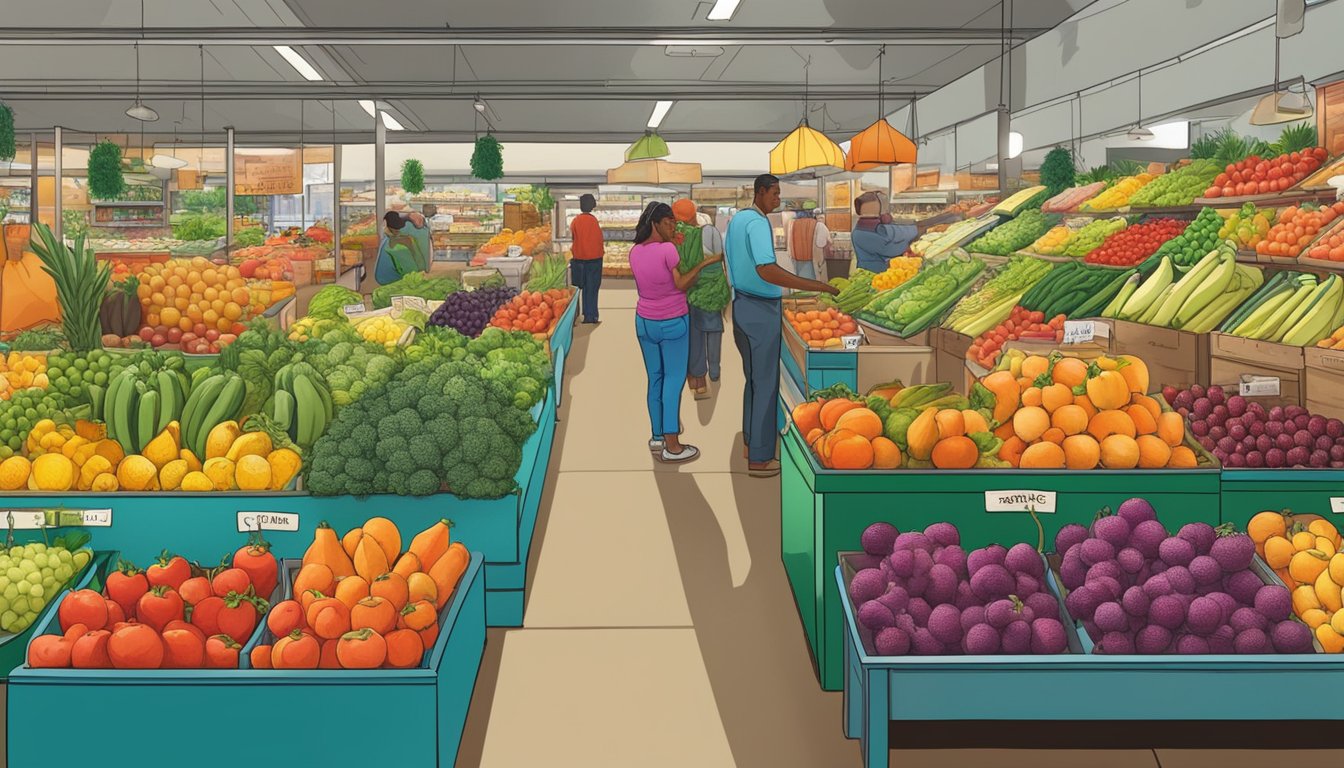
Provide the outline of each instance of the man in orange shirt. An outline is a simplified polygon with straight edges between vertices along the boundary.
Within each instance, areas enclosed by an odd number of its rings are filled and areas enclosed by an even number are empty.
[[[583,323],[594,324],[598,322],[598,293],[601,284],[604,249],[604,239],[600,224],[592,212],[597,205],[593,195],[585,194],[580,197],[581,213],[570,222],[571,246],[571,281],[581,292]]]

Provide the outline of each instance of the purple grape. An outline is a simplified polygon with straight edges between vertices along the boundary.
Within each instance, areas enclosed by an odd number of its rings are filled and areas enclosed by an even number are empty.
[[[1215,559],[1207,555],[1200,555],[1193,559],[1188,568],[1197,585],[1204,586],[1220,584],[1223,576],[1223,571]]]
[[[1328,452],[1319,449],[1312,452],[1308,459],[1308,464],[1313,468],[1324,468],[1328,466],[1330,461]]]
[[[1171,595],[1174,591],[1170,583],[1164,574],[1157,574],[1148,579],[1142,586],[1144,593],[1152,600],[1160,596]]]
[[[1326,435],[1337,439],[1344,438],[1344,422],[1337,418],[1328,418],[1326,424]]]
[[[1177,639],[1176,648],[1176,653],[1184,655],[1207,655],[1210,651],[1210,647],[1209,643],[1205,638],[1194,635],[1184,635]]]
[[[1226,397],[1226,393],[1223,387],[1218,385],[1215,385],[1208,388],[1206,392],[1206,397],[1216,405],[1224,404]]]
[[[1015,655],[1022,655],[1030,652],[1032,635],[1031,625],[1024,621],[1014,621],[1002,630],[1000,634],[1002,651],[1006,654]]]
[[[1014,602],[1009,599],[999,599],[989,604],[985,609],[985,621],[995,629],[1001,629],[1021,617]]]
[[[1125,574],[1116,561],[1110,560],[1098,563],[1087,570],[1086,582],[1094,583],[1104,578],[1114,579],[1118,582]]]
[[[976,624],[984,623],[986,619],[986,608],[978,605],[962,609],[960,621],[963,631],[969,632],[970,628]]]
[[[871,600],[860,606],[857,615],[858,621],[864,626],[873,631],[879,631],[885,628],[894,626],[895,618],[890,609],[882,603],[876,600]]]
[[[1230,626],[1224,624],[1217,629],[1209,638],[1210,652],[1214,654],[1230,654],[1234,652],[1234,648],[1233,644],[1236,633]]]
[[[998,631],[986,623],[977,623],[969,628],[966,632],[964,643],[966,653],[972,655],[990,655],[998,653],[1000,649],[1000,635]]]
[[[1215,444],[1228,435],[1225,426],[1214,424],[1209,428],[1208,439]]]
[[[1126,590],[1122,597],[1121,604],[1127,614],[1133,617],[1147,617],[1151,601],[1141,586],[1133,586]]]
[[[945,546],[960,545],[960,537],[956,526],[948,522],[933,523],[924,530],[924,536],[938,545]]]
[[[1270,636],[1272,645],[1275,651],[1286,654],[1307,653],[1313,653],[1312,633],[1305,624],[1291,620],[1284,620],[1275,625]]]
[[[1093,591],[1089,586],[1086,585],[1070,592],[1065,600],[1066,608],[1071,616],[1080,619],[1090,619],[1098,605],[1107,598]]]
[[[1236,453],[1229,456],[1219,457],[1222,462],[1227,466],[1235,468],[1241,468],[1246,466],[1246,457],[1240,453]]]
[[[1091,582],[1089,586],[1093,591],[1104,599],[1119,599],[1123,592],[1123,588],[1117,579],[1107,576],[1100,576]]]
[[[1098,563],[1114,559],[1116,548],[1110,542],[1096,537],[1083,542],[1079,549],[1083,563],[1088,566],[1092,566]]]
[[[1258,438],[1267,434],[1267,427],[1264,423],[1257,421],[1253,421],[1247,428],[1248,436],[1250,436]]]
[[[1128,544],[1131,528],[1129,524],[1124,518],[1117,515],[1108,515],[1097,520],[1092,527],[1092,534],[1098,539],[1110,544],[1113,550],[1123,548]],[[1084,542],[1084,548],[1088,546],[1088,542]],[[1086,560],[1087,553],[1085,548],[1084,555]]]
[[[1016,582],[1014,592],[1016,596],[1023,600],[1041,591],[1040,584],[1036,578],[1019,572],[1016,577]]]
[[[1274,438],[1273,449],[1277,449],[1285,452],[1291,449],[1296,444],[1295,435],[1285,432]]]
[[[959,579],[967,579],[969,576],[966,559],[966,552],[958,545],[951,545],[943,548],[934,558],[936,564],[946,565],[956,573]]]
[[[1191,409],[1192,416],[1197,419],[1209,419],[1213,412],[1214,408],[1213,404],[1208,399],[1197,399],[1194,403]]]
[[[1267,619],[1252,608],[1243,607],[1237,609],[1232,615],[1229,622],[1230,626],[1239,633],[1251,628],[1263,630],[1269,625]]]
[[[1315,438],[1307,429],[1299,429],[1294,436],[1294,440],[1295,446],[1307,448],[1313,447],[1315,443]]]
[[[1247,453],[1245,459],[1246,466],[1250,468],[1261,468],[1265,466],[1265,460],[1262,452],[1258,450]]]
[[[1209,425],[1204,421],[1193,421],[1190,425],[1191,432],[1197,437],[1203,437],[1208,435],[1209,431]]]
[[[1287,418],[1282,406],[1273,406],[1268,413],[1268,420],[1272,422],[1283,422]]]
[[[1104,636],[1096,645],[1094,651],[1099,654],[1114,655],[1130,655],[1135,653],[1134,641],[1126,634],[1120,633],[1111,633]]]
[[[1261,453],[1265,453],[1274,448],[1275,442],[1275,438],[1273,438],[1267,434],[1257,437],[1256,444],[1256,450]]]
[[[1179,595],[1190,595],[1194,593],[1197,583],[1194,577],[1186,566],[1172,566],[1167,569],[1164,574],[1175,593]]]
[[[1225,581],[1226,591],[1238,606],[1253,604],[1256,595],[1263,584],[1259,577],[1252,572],[1244,570],[1227,576]]]
[[[1344,461],[1344,445],[1336,444],[1329,449],[1329,454],[1331,462],[1338,461]]]
[[[958,577],[950,567],[940,564],[934,564],[929,573],[929,585],[925,590],[924,595],[927,601],[932,605],[950,604],[957,598]]]
[[[1297,430],[1306,430],[1310,423],[1310,416],[1305,413],[1300,413],[1290,419]],[[1293,406],[1293,408],[1301,408],[1298,406]]]
[[[1044,576],[1044,565],[1040,555],[1030,544],[1020,543],[1009,549],[1005,556],[1004,565],[1012,574],[1023,574],[1039,579]]]
[[[1178,393],[1172,403],[1172,408],[1189,408],[1193,405],[1194,399],[1191,391],[1187,390]]]
[[[913,550],[896,550],[888,559],[893,574],[899,578],[903,579],[907,579],[914,575],[915,561]]]
[[[1081,525],[1072,523],[1064,526],[1058,531],[1054,539],[1055,551],[1061,555],[1065,555],[1075,546],[1086,540],[1089,536],[1087,529]],[[1344,453],[1344,446],[1340,450]]]
[[[1326,436],[1327,420],[1325,417],[1319,415],[1309,416],[1307,428],[1310,433],[1315,437],[1319,437]]]
[[[1217,600],[1210,597],[1196,597],[1191,603],[1186,618],[1187,624],[1190,631],[1198,635],[1205,636],[1210,635],[1222,622],[1222,609]]]
[[[1147,655],[1156,655],[1165,652],[1172,642],[1172,632],[1165,627],[1155,624],[1150,624],[1139,631],[1135,638],[1135,653]]]
[[[1264,422],[1262,434],[1270,438],[1275,439],[1284,433],[1284,425],[1280,422],[1274,421],[1265,423]]]
[[[1237,634],[1233,644],[1234,650],[1237,654],[1261,654],[1270,652],[1271,648],[1270,642],[1263,629],[1255,626],[1241,631]]]
[[[1174,595],[1164,595],[1153,600],[1150,606],[1149,617],[1150,623],[1172,630],[1179,628],[1186,621],[1186,606],[1180,598]]]
[[[973,572],[970,581],[971,587],[976,596],[986,602],[1008,596],[1014,588],[1017,582],[1003,565],[989,564]]]
[[[895,540],[899,533],[895,526],[885,522],[878,522],[867,527],[861,536],[861,544],[864,551],[871,555],[882,556],[891,555]]]
[[[1236,423],[1227,427],[1227,433],[1228,437],[1238,442],[1244,440],[1249,434],[1247,429],[1242,423]]]
[[[968,582],[963,581],[958,584],[956,592],[955,603],[956,607],[963,611],[971,607],[978,606],[982,606],[982,602],[974,594],[971,590]]]
[[[1266,465],[1270,468],[1282,468],[1286,466],[1286,452],[1276,447],[1271,449],[1265,453],[1264,460]]]
[[[1285,456],[1286,466],[1293,467],[1300,467],[1308,464],[1311,455],[1306,447],[1296,446],[1287,452]]]
[[[1245,398],[1239,395],[1233,395],[1227,399],[1227,404],[1230,415],[1239,417],[1246,413],[1247,409],[1247,402]]]
[[[993,544],[986,547],[972,551],[967,558],[968,573],[973,577],[980,568],[987,565],[993,564],[1002,566],[1008,550],[1000,544]]]
[[[1076,547],[1071,549],[1064,556],[1060,568],[1060,576],[1065,588],[1072,590],[1077,589],[1085,583],[1087,568],[1082,562],[1079,551]]]
[[[1067,648],[1067,635],[1062,624],[1058,619],[1052,617],[1036,618],[1030,625],[1030,652],[1036,655],[1049,655],[1063,653]]]
[[[919,532],[907,531],[898,535],[895,541],[894,548],[896,551],[907,550],[921,550],[930,551],[933,545],[923,533]]]
[[[1328,452],[1335,444],[1335,440],[1327,435],[1319,435],[1314,442],[1314,449]]]
[[[1291,595],[1286,587],[1277,585],[1264,585],[1256,593],[1254,600],[1254,609],[1271,622],[1281,622],[1287,620],[1291,612]]]
[[[1123,607],[1118,602],[1105,602],[1097,607],[1093,621],[1102,633],[1124,631],[1128,626],[1128,618]]]

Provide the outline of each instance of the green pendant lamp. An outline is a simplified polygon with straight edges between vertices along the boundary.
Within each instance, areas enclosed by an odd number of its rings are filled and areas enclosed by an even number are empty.
[[[632,161],[662,158],[670,155],[670,150],[665,140],[654,131],[650,130],[644,133],[642,137],[630,145],[625,152],[625,158],[627,162]]]

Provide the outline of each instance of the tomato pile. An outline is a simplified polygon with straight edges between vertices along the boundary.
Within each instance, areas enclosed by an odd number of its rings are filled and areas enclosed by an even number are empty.
[[[28,648],[28,665],[35,668],[99,668],[134,669],[239,668],[239,651],[250,638],[270,605],[256,594],[271,595],[278,582],[278,563],[265,543],[257,539],[234,552],[231,566],[204,571],[179,556],[165,553],[144,572],[124,561],[107,579],[103,594],[87,588],[67,594],[57,610],[61,633],[35,637]]]
[[[1005,343],[1012,340],[1023,339],[1059,342],[1063,341],[1063,332],[1066,315],[1060,314],[1046,322],[1043,312],[1028,310],[1019,305],[1014,307],[1006,321],[976,338],[968,349],[967,358],[984,368],[992,368],[997,362]]]
[[[1270,194],[1287,190],[1321,167],[1328,155],[1324,147],[1315,147],[1299,152],[1295,152],[1266,160],[1254,155],[1228,166],[1224,173],[1218,175],[1211,186],[1205,190],[1204,197],[1209,198]]]
[[[1256,253],[1277,256],[1296,257],[1314,240],[1319,232],[1344,213],[1344,200],[1333,204],[1319,207],[1308,204],[1300,207],[1291,206],[1280,211],[1277,222],[1269,231],[1265,238],[1256,245]],[[1324,256],[1318,255],[1319,251],[1314,246],[1308,255],[1314,258],[1340,260],[1330,257],[1331,249],[1327,248]]]
[[[1162,218],[1143,222],[1129,227],[1113,234],[1103,242],[1101,246],[1084,257],[1086,263],[1125,267],[1135,266],[1145,261],[1165,243],[1181,234],[1188,227],[1188,222],[1167,218]]]
[[[543,292],[527,291],[519,294],[498,309],[490,322],[491,326],[512,331],[524,331],[536,334],[546,334],[551,328],[555,321],[564,311],[571,297],[570,291],[559,289],[554,289]]]

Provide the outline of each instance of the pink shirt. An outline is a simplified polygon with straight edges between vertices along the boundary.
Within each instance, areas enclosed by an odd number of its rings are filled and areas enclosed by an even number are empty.
[[[677,289],[671,271],[677,269],[680,259],[675,246],[670,243],[649,241],[633,247],[629,255],[629,261],[639,296],[636,308],[637,315],[648,320],[668,320],[689,314],[685,293]]]

